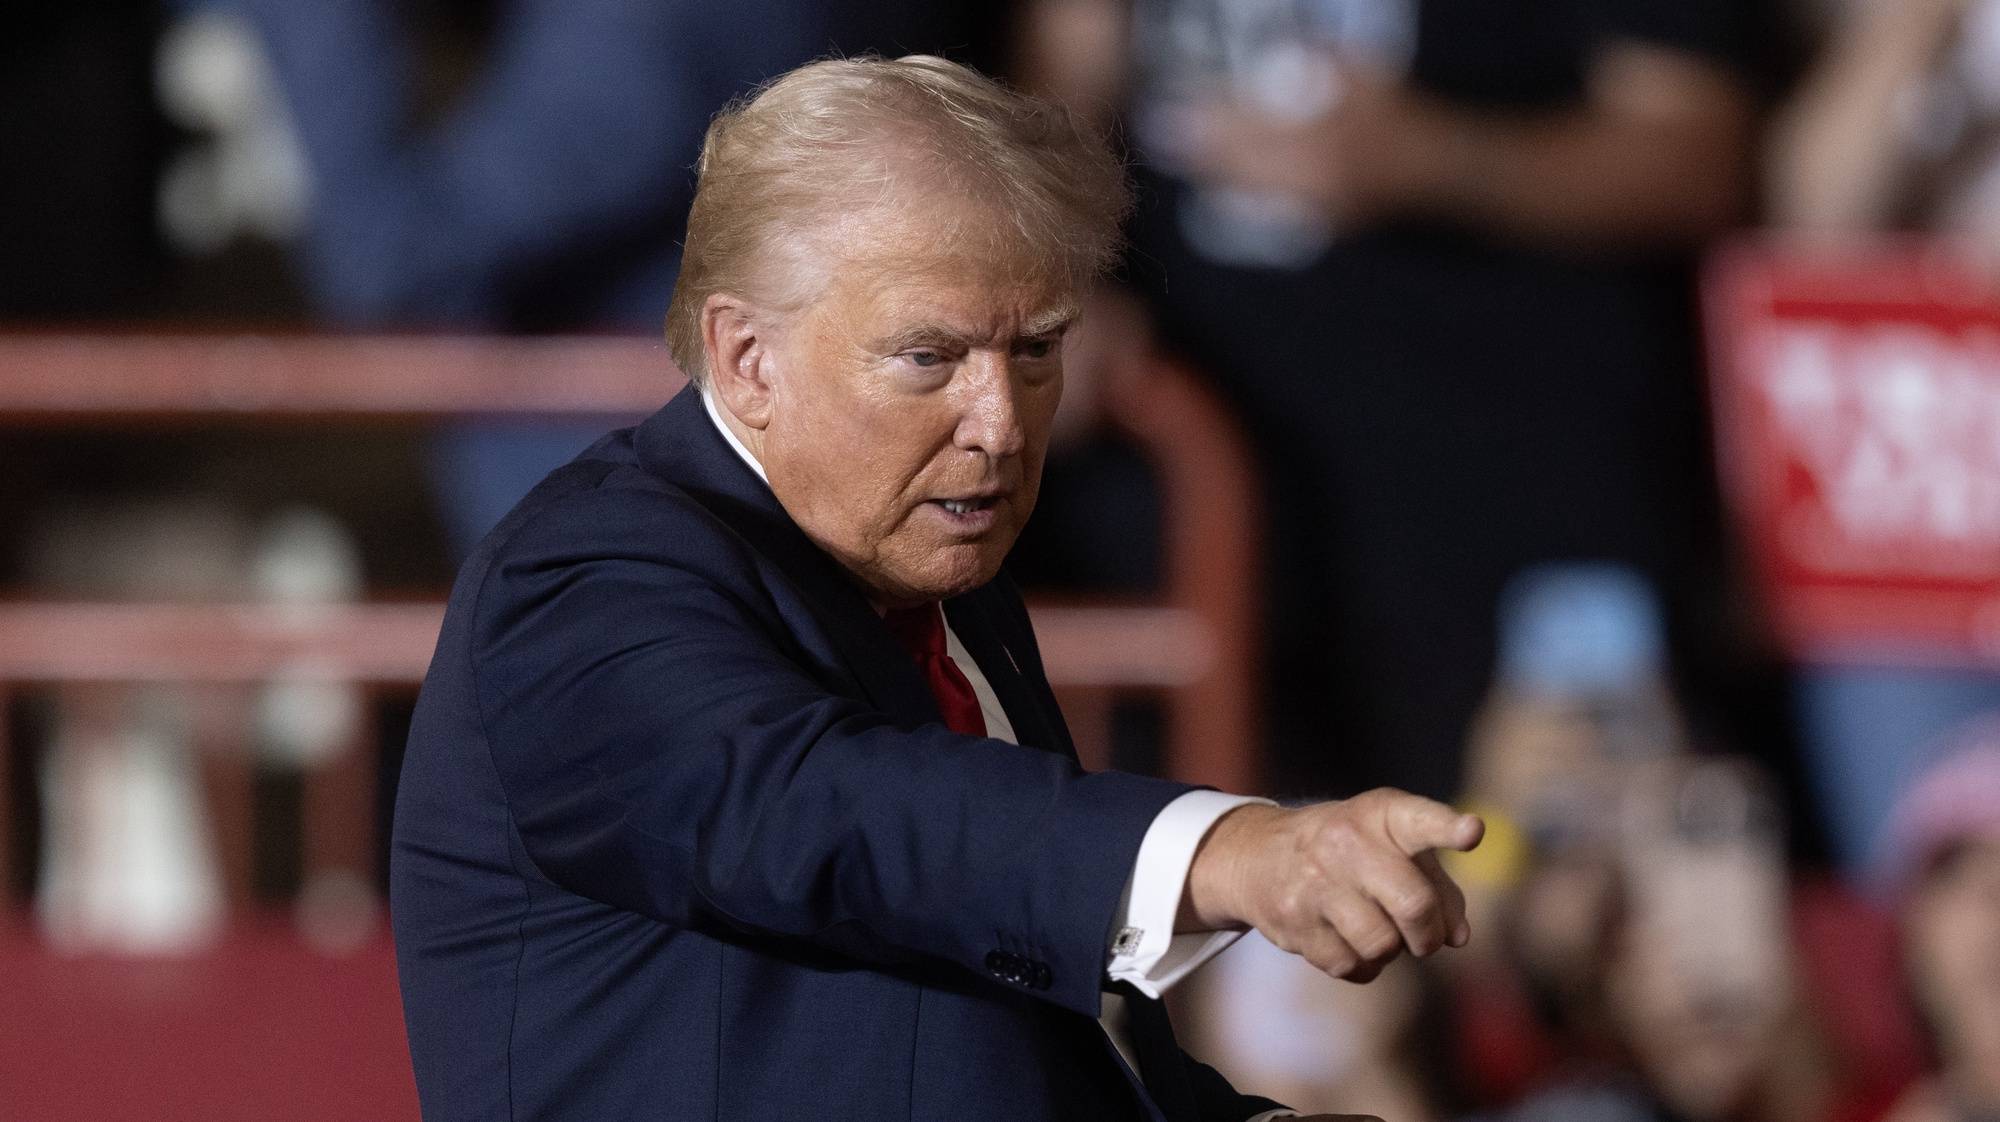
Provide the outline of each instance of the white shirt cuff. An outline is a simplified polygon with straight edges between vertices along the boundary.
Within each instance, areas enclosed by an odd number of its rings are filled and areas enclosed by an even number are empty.
[[[1185,793],[1162,808],[1144,835],[1121,901],[1113,931],[1107,977],[1130,985],[1149,998],[1159,998],[1166,990],[1241,937],[1241,930],[1175,935],[1174,927],[1195,850],[1218,819],[1229,811],[1246,804],[1276,805],[1272,800],[1202,790]]]
[[[1263,1112],[1249,1118],[1245,1122],[1271,1122],[1278,1119],[1294,1119],[1302,1117],[1293,1110],[1281,1108]]]

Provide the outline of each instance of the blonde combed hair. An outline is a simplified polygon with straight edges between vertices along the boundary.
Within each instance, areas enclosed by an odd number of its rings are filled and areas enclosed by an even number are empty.
[[[727,292],[789,308],[809,302],[826,272],[810,263],[806,243],[850,214],[867,208],[904,207],[926,197],[974,200],[1003,221],[977,232],[1023,250],[1023,256],[1079,287],[1111,266],[1120,246],[1120,225],[1132,202],[1124,167],[1105,139],[1065,107],[1014,91],[964,66],[931,55],[828,59],[793,69],[721,111],[709,126],[701,153],[678,281],[666,316],[666,339],[675,362],[698,384],[707,377],[700,315],[709,295]]]

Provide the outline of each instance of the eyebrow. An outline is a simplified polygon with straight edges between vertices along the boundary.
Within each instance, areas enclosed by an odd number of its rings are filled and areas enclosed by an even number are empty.
[[[894,354],[914,347],[931,346],[954,348],[968,348],[982,340],[959,329],[940,322],[919,322],[876,340],[871,349],[880,354]],[[1077,309],[1065,306],[1040,315],[1029,321],[1017,338],[1025,340],[1063,334],[1076,321]]]
[[[1073,305],[1063,305],[1045,312],[1029,321],[1023,338],[1034,338],[1054,334],[1059,335],[1065,332],[1074,324],[1080,313],[1079,309]]]

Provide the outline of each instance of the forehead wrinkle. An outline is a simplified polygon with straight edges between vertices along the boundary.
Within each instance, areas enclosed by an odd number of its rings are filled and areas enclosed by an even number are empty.
[[[876,354],[890,354],[920,344],[967,347],[996,341],[1013,322],[1017,339],[1043,336],[1064,330],[1080,313],[1070,276],[1012,239],[964,236],[986,212],[980,207],[965,208],[963,199],[921,193],[896,212],[866,207],[827,215],[816,227],[799,232],[817,248],[818,267],[827,282],[816,303],[826,304],[820,321],[842,323],[857,343]]]

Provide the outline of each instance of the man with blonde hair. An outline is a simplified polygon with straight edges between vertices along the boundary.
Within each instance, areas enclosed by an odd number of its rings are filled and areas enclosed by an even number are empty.
[[[1079,294],[1112,257],[1128,196],[1117,160],[1071,116],[938,58],[831,60],[796,69],[716,118],[706,141],[667,338],[693,384],[638,427],[611,434],[544,481],[485,541],[461,573],[414,724],[395,817],[391,894],[407,1022],[427,1119],[1242,1120],[1286,1115],[1181,1053],[1157,997],[1250,926],[1333,974],[1365,980],[1394,956],[1464,943],[1463,903],[1431,851],[1476,844],[1478,820],[1396,791],[1296,809],[1137,775],[1082,771],[1049,688],[1021,600],[999,569],[1034,504]],[[1107,990],[1126,999],[1121,1041],[1099,1028]]]

